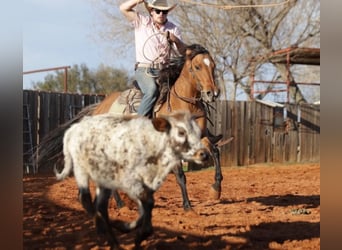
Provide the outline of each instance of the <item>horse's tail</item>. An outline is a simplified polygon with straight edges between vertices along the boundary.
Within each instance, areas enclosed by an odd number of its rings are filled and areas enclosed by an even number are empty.
[[[83,117],[87,115],[91,115],[98,104],[94,104],[87,106],[80,111],[77,115],[70,120],[62,124],[58,127],[48,133],[36,147],[32,156],[34,161],[39,168],[45,165],[49,165],[55,163],[54,166],[58,161],[62,162],[63,150],[63,141],[64,133],[71,125],[80,121]],[[38,157],[34,159],[36,155]]]

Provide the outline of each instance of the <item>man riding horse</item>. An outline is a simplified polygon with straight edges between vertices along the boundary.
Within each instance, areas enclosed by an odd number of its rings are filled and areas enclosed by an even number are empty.
[[[148,1],[140,0],[128,0],[120,5],[120,9],[123,14],[132,24],[135,29],[135,42],[136,50],[135,79],[134,83],[135,87],[141,91],[142,97],[140,105],[137,111],[138,114],[151,117],[153,114],[153,106],[155,111],[158,111],[162,103],[166,101],[166,97],[171,85],[170,79],[160,78],[159,75],[161,69],[168,66],[170,61],[170,57],[178,55],[186,56],[185,55],[187,45],[181,40],[181,31],[174,23],[170,22],[167,18],[168,13],[176,7],[176,4],[172,5],[168,4],[167,0],[152,0]],[[150,16],[145,16],[134,10],[134,7],[143,2]],[[210,134],[213,141],[218,141],[222,136],[216,137]]]
[[[120,10],[124,15],[132,24],[135,29],[136,62],[135,67],[136,84],[137,84],[142,93],[142,98],[141,103],[137,111],[138,115],[152,116],[152,110],[158,95],[158,89],[157,80],[160,70],[166,66],[171,56],[171,48],[183,55],[184,55],[186,46],[181,39],[181,33],[178,27],[167,19],[168,12],[174,9],[177,4],[169,5],[166,0],[153,0],[144,3],[149,15],[145,16],[134,10],[137,5],[144,2],[144,0],[128,0],[120,5]],[[162,89],[160,92],[160,100],[166,91]]]

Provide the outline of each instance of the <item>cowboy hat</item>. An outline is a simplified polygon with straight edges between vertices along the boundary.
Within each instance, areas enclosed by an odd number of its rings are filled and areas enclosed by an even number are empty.
[[[145,6],[149,12],[153,9],[166,10],[170,11],[177,6],[175,5],[177,4],[169,5],[167,2],[167,0],[146,0],[145,2]]]

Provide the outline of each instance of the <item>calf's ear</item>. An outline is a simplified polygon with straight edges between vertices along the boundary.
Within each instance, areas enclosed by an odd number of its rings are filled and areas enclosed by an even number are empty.
[[[202,117],[204,117],[206,116],[202,113],[196,112],[198,113],[193,113],[191,116],[191,118],[195,120]]]
[[[152,119],[152,123],[155,129],[160,132],[164,132],[168,133],[170,131],[171,127],[171,125],[168,120],[164,118],[158,117],[159,118],[154,118]]]

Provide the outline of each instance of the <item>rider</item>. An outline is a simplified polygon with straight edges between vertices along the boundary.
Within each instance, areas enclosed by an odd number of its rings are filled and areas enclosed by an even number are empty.
[[[120,5],[120,10],[129,21],[131,22],[135,29],[136,64],[135,65],[135,77],[138,85],[143,94],[142,100],[138,110],[138,114],[146,116],[152,116],[152,109],[158,96],[158,89],[156,81],[160,70],[164,67],[170,56],[170,48],[169,43],[173,43],[180,54],[185,55],[186,46],[181,39],[181,33],[178,27],[167,19],[168,13],[176,7],[176,4],[172,5],[168,5],[167,0],[150,0],[144,3],[149,15],[147,16],[143,15],[140,13],[135,11],[133,8],[145,0],[128,0]]]

